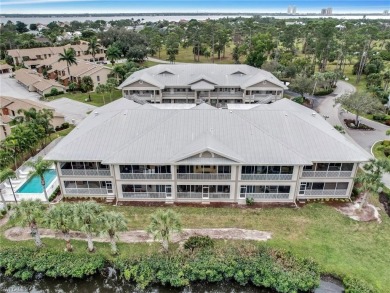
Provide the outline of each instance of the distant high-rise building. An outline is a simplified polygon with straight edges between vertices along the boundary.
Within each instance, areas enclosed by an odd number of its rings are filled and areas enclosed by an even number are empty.
[[[326,9],[327,13],[325,14],[329,15],[332,15],[333,11],[334,10],[330,7]]]
[[[323,8],[322,10],[321,8],[321,15],[326,15],[327,13],[327,9]]]
[[[287,13],[290,14],[292,13],[292,6],[288,6],[288,8]]]
[[[389,15],[389,10],[384,10],[383,14],[385,15]]]
[[[292,14],[296,14],[297,8],[296,10],[296,6],[293,6],[292,9]]]

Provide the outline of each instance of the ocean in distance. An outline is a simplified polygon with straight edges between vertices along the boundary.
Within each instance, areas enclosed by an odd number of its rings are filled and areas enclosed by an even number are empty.
[[[143,22],[156,22],[162,20],[175,21],[195,19],[199,20],[214,19],[218,19],[227,17],[231,18],[242,17],[248,18],[252,15],[232,15],[214,14],[188,15],[182,14],[184,15],[148,15],[142,16],[138,15],[130,16],[71,16],[57,17],[59,16],[51,17],[10,17],[0,16],[0,23],[6,23],[9,19],[13,22],[20,21],[28,25],[32,23],[36,23],[47,24],[53,21],[70,22],[76,20],[82,22],[89,20],[90,21],[103,20],[108,21],[134,18],[135,19],[143,19]],[[309,18],[313,19],[318,18],[325,18],[350,19],[363,19],[363,15],[334,15],[330,16],[314,15],[309,15],[305,16],[301,15],[265,15],[262,17],[272,17],[278,19],[290,19]],[[390,15],[367,15],[365,19],[383,19],[390,20]]]

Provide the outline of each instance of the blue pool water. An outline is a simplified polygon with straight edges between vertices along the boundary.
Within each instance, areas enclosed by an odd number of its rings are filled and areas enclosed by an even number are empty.
[[[15,192],[20,193],[43,193],[43,189],[41,184],[41,180],[39,176],[32,176]],[[44,175],[46,186],[47,187],[54,180],[57,175],[55,170],[47,170]]]

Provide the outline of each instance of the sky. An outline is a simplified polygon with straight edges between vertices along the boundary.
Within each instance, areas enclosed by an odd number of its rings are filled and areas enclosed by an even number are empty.
[[[390,10],[390,0],[294,0],[218,0],[113,0],[109,1],[105,0],[0,0],[0,14],[13,13],[20,13],[24,14],[35,13],[51,13],[55,14],[72,13],[133,13],[144,12],[148,13],[159,12],[251,12],[287,12],[288,6],[296,6],[298,13],[314,12],[319,13],[321,8],[332,7],[334,13],[362,12],[360,13],[381,12],[385,10]]]

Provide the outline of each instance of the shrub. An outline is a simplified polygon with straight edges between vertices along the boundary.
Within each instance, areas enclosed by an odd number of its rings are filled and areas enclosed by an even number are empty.
[[[303,104],[305,100],[304,97],[296,97],[292,99],[293,101],[299,104]]]
[[[384,121],[389,119],[388,115],[382,114],[374,114],[373,116],[373,120],[378,121]]]
[[[53,192],[50,196],[49,198],[49,202],[53,201],[58,194],[59,194],[60,190],[60,186],[58,186]]]
[[[246,200],[246,204],[249,205],[249,206],[254,204],[254,198],[248,198],[247,196]]]
[[[329,89],[323,89],[319,90],[314,93],[315,96],[322,96],[331,94],[333,91],[333,89],[331,88]]]
[[[51,95],[54,96],[58,95],[58,91],[59,92],[57,88],[52,88],[50,92]]]
[[[193,251],[196,249],[210,249],[214,248],[214,240],[212,239],[208,236],[191,236],[184,244],[184,248]]]
[[[97,254],[72,254],[65,252],[46,250],[39,250],[23,247],[18,247],[16,248],[9,248],[0,251],[0,268],[5,269],[5,274],[24,280],[31,279],[35,273],[41,273],[45,276],[51,277],[78,278],[82,278],[86,276],[95,274],[104,267],[105,261],[104,256]]]
[[[373,293],[375,292],[373,287],[365,282],[361,280],[354,278],[347,277],[343,279],[344,287],[345,285],[345,293]]]

